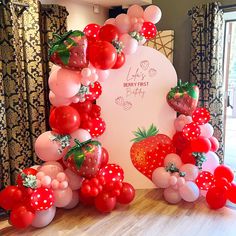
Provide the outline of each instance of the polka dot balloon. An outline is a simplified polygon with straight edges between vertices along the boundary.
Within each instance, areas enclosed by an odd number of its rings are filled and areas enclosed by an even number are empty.
[[[142,28],[140,32],[142,36],[143,35],[147,40],[153,39],[156,36],[157,32],[156,26],[153,23],[149,22],[144,22]]]
[[[184,137],[189,141],[198,139],[198,137],[199,137],[201,133],[200,131],[200,127],[195,122],[191,122],[191,123],[185,125],[182,131],[183,133],[183,137]]]
[[[88,39],[92,41],[94,41],[99,38],[98,37],[100,30],[101,26],[97,24],[88,24],[84,29],[83,31],[87,38]]]
[[[88,130],[92,138],[93,137],[98,137],[104,133],[106,128],[106,126],[105,121],[100,117],[96,117],[98,118],[95,118],[91,120],[92,124],[92,125]]]
[[[107,164],[107,165],[100,169],[99,174],[99,176],[103,176],[105,179],[107,183],[113,181],[113,182],[118,181],[122,182],[124,179],[124,172],[122,168],[118,165],[114,164]]]
[[[99,82],[97,82],[97,81],[89,85],[89,92],[90,93],[86,94],[85,98],[88,100],[93,101],[99,98],[99,97],[102,93],[102,87]]]
[[[53,191],[50,189],[41,187],[37,189],[32,193],[30,200],[30,204],[33,209],[37,211],[46,210],[50,208],[54,204],[54,200]]]
[[[210,119],[210,115],[209,111],[205,108],[198,108],[193,112],[192,117],[193,120],[196,124],[201,125],[208,123]]]
[[[206,171],[202,171],[198,176],[195,181],[198,187],[202,190],[208,190],[215,185],[215,181],[214,177],[210,172]]]

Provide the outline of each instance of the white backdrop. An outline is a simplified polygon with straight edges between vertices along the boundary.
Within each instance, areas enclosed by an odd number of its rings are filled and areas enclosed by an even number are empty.
[[[130,148],[133,143],[129,141],[134,138],[132,131],[136,131],[138,126],[148,128],[152,123],[163,133],[172,137],[174,130],[173,122],[177,114],[168,105],[166,101],[166,95],[171,88],[176,86],[177,80],[176,72],[170,61],[161,53],[149,47],[140,46],[136,53],[128,56],[125,64],[121,69],[112,71],[108,79],[102,84],[103,92],[98,101],[98,105],[102,107],[102,117],[106,123],[106,131],[99,139],[104,147],[108,150],[110,157],[109,163],[117,163],[124,169],[125,175],[125,181],[130,182],[136,189],[153,188],[152,182],[147,178],[136,170],[131,161],[130,156]]]

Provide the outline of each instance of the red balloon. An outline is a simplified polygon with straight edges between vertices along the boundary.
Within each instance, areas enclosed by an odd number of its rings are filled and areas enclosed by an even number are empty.
[[[230,184],[234,179],[234,174],[231,168],[225,165],[221,165],[217,167],[214,172],[214,176],[216,179],[221,178],[226,178]]]
[[[60,107],[56,107],[51,113],[49,118],[49,122],[51,127],[54,132],[56,132],[60,134],[69,134],[78,129],[80,125],[80,116],[76,109],[70,106],[62,106]]]
[[[117,202],[121,203],[122,204],[129,204],[132,200],[133,202],[133,200],[135,196],[135,191],[134,187],[130,184],[125,182],[123,182],[123,184],[120,194],[117,198]]]
[[[187,146],[182,152],[181,155],[181,159],[184,164],[188,164],[187,163],[191,164],[196,165],[196,159],[193,155],[193,153],[191,147]]]
[[[50,189],[42,187],[35,189],[30,199],[30,204],[33,209],[38,211],[45,210],[49,209],[54,204],[54,200],[53,191]]]
[[[198,176],[195,181],[197,186],[199,187],[199,189],[203,190],[207,190],[213,187],[214,185],[215,187],[215,181],[214,177],[210,172],[206,171],[202,171]]]
[[[93,41],[97,40],[98,38],[99,33],[101,28],[101,26],[97,24],[88,24],[84,29],[83,31],[85,34],[88,40]]]
[[[89,122],[90,122],[93,124],[89,127],[84,129],[87,129],[92,137],[98,137],[102,135],[105,131],[106,127],[106,125],[104,121],[100,116],[99,118],[95,118],[88,122],[85,122],[90,125]]]
[[[104,192],[100,193],[95,199],[95,205],[97,209],[98,210],[103,213],[108,213],[110,212],[115,208],[116,204],[116,199],[115,197],[111,197],[108,193]]]
[[[185,125],[182,131],[183,132],[183,136],[188,140],[190,141],[196,139],[200,136],[200,128],[196,123],[192,122],[190,123]]]
[[[21,202],[23,197],[22,190],[16,186],[8,186],[0,192],[0,207],[1,207],[6,210],[12,210],[15,206]]]
[[[122,182],[124,179],[124,172],[122,168],[119,165],[115,164],[107,164],[107,165],[101,168],[99,172],[98,176],[103,176],[105,178],[106,182],[107,183],[113,181],[118,181]]]
[[[141,34],[142,35],[148,40],[155,38],[156,34],[157,34],[157,30],[155,25],[153,23],[149,22],[144,22],[142,28],[140,32]]]
[[[182,151],[189,145],[189,141],[183,136],[183,132],[176,132],[173,137],[172,139],[173,141],[174,146],[175,146],[178,151]]]
[[[236,183],[232,182],[234,183],[231,183],[231,187],[229,189],[227,193],[228,199],[230,201],[235,204],[236,204]]]
[[[211,151],[216,152],[219,148],[219,143],[217,139],[213,136],[210,138],[209,139],[211,143]]]
[[[206,153],[210,151],[211,147],[211,143],[208,138],[206,138],[201,136],[197,139],[191,140],[191,148],[193,152],[202,152]]]
[[[219,209],[225,206],[227,199],[227,195],[225,190],[221,188],[217,187],[214,187],[209,189],[206,195],[206,200],[208,204],[210,207],[211,208],[217,210],[215,209]]]
[[[95,104],[93,104],[92,109],[90,113],[91,118],[96,118],[100,117],[101,113],[101,107]]]
[[[88,52],[88,56],[91,63],[95,68],[103,70],[111,69],[115,64],[117,59],[117,52],[114,46],[110,43],[106,41],[96,41],[89,46]]]
[[[196,108],[193,113],[192,116],[193,121],[197,124],[200,125],[202,125],[208,123],[208,122],[210,119],[210,115],[209,111],[205,108]]]
[[[80,188],[79,195],[79,199],[82,204],[86,206],[90,206],[94,205],[94,202],[95,198],[90,196],[88,196],[81,191],[81,190]]]
[[[33,212],[27,207],[23,205],[19,205],[12,210],[10,214],[10,223],[15,227],[19,229],[23,229],[26,228],[31,225],[34,219],[35,215],[35,213]]]
[[[123,52],[119,52],[121,53],[117,53],[117,59],[115,65],[111,68],[113,69],[117,69],[121,68],[124,64],[126,60],[125,55]]]
[[[231,187],[231,182],[230,184],[226,178],[219,178],[215,180],[215,186],[218,187],[222,188],[226,190],[229,190]]]
[[[109,155],[107,150],[103,147],[102,148],[102,158],[101,167],[102,167],[106,166],[109,160]]]
[[[95,83],[89,85],[89,93],[85,95],[85,98],[90,101],[93,101],[99,98],[102,93],[102,87],[100,83],[96,81]]]
[[[76,109],[79,113],[80,114],[85,113],[83,112],[88,113],[92,110],[93,103],[92,105],[92,102],[87,100],[83,102],[74,103],[70,104],[70,106]]]
[[[105,24],[107,25],[102,26],[99,33],[99,39],[105,41],[111,42],[112,43],[114,41],[118,40],[119,36],[119,31],[117,27],[113,25],[109,24]]]

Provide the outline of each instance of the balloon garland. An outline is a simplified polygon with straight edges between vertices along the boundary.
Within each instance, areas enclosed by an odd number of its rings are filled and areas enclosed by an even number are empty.
[[[111,212],[115,207],[117,203],[128,204],[135,198],[135,190],[131,184],[124,182],[124,170],[118,165],[109,163],[109,153],[96,138],[105,133],[106,125],[101,116],[101,107],[96,104],[96,100],[102,93],[102,87],[100,83],[108,78],[110,69],[119,69],[124,65],[127,56],[136,52],[139,45],[143,45],[145,41],[155,37],[157,31],[155,25],[161,18],[161,10],[156,6],[150,6],[145,9],[137,5],[133,5],[128,10],[128,14],[121,14],[114,18],[108,19],[103,26],[92,24],[87,25],[82,32],[78,30],[68,32],[63,35],[56,35],[56,40],[51,45],[49,53],[50,61],[54,63],[52,67],[48,82],[50,90],[49,99],[52,104],[49,121],[51,130],[41,134],[37,139],[35,145],[35,151],[37,155],[44,163],[40,166],[32,166],[21,171],[17,178],[17,186],[8,186],[0,192],[0,206],[10,213],[9,221],[12,226],[23,229],[32,226],[38,228],[45,227],[53,220],[57,208],[72,209],[80,202],[86,205],[93,205],[99,211],[103,213]]]
[[[236,184],[234,181],[234,173],[227,165],[221,165],[218,157],[216,153],[219,147],[219,141],[213,136],[214,130],[210,123],[210,113],[205,107],[197,107],[199,91],[198,87],[194,84],[179,81],[178,85],[170,90],[166,98],[169,105],[180,114],[174,121],[174,125],[176,132],[172,139],[163,134],[159,134],[155,126],[152,124],[148,131],[139,129],[133,134],[136,136],[133,140],[134,142],[130,150],[130,155],[134,166],[154,183],[157,188],[163,189],[163,195],[165,200],[171,204],[176,204],[183,200],[187,202],[195,202],[201,195],[205,197],[210,208],[215,209],[219,209],[225,206],[227,199],[236,205]]]

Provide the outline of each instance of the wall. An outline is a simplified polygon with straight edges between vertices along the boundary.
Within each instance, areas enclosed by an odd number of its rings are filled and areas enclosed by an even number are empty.
[[[68,12],[69,12],[68,21],[68,30],[73,29],[73,30],[77,29],[82,30],[87,24],[92,23],[103,24],[104,22],[108,17],[108,9],[100,7],[100,13],[98,14],[93,13],[93,7],[94,6],[83,3],[82,4],[80,0],[41,0],[39,1],[43,4],[56,4],[61,5],[66,7]]]
[[[185,81],[188,80],[189,76],[190,62],[189,64],[190,58],[190,47],[191,27],[191,23],[187,15],[189,8],[190,10],[193,6],[209,2],[213,2],[215,1],[203,0],[180,0],[176,1],[158,0],[153,0],[153,3],[161,8],[163,15],[161,21],[157,25],[158,30],[169,29],[173,29],[175,32],[174,61],[174,65],[177,71],[178,77]],[[226,5],[235,4],[236,0],[222,0],[222,5]],[[170,4],[174,1],[175,3]]]

